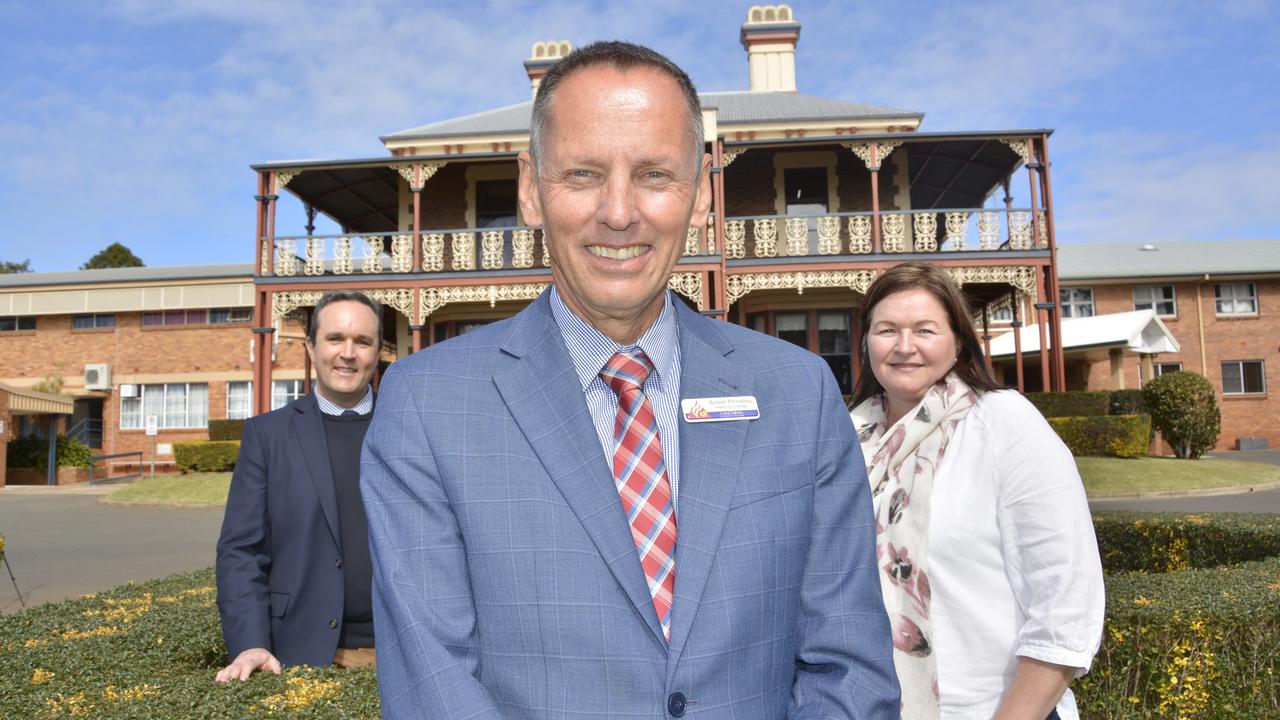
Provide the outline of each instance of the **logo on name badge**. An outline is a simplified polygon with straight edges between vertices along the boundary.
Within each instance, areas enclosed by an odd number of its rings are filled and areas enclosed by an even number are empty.
[[[758,419],[760,414],[756,398],[752,396],[735,396],[731,397],[701,398],[685,399],[681,401],[682,414],[685,421],[690,423],[707,422],[714,422]]]

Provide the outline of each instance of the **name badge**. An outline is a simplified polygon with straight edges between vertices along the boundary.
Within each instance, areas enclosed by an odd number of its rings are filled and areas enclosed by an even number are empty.
[[[753,420],[758,419],[760,414],[756,398],[752,396],[735,396],[731,397],[699,398],[685,399],[681,401],[682,414],[685,421],[692,423]]]

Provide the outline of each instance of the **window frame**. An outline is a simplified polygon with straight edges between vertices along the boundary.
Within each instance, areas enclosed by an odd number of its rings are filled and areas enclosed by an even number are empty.
[[[1134,310],[1153,309],[1158,317],[1167,318],[1177,318],[1177,294],[1175,284],[1162,284],[1160,285],[1139,285],[1132,288]],[[1170,291],[1168,298],[1156,298],[1154,290],[1166,288]],[[1161,312],[1160,305],[1167,302],[1172,306],[1172,311],[1168,313]],[[1148,291],[1150,297],[1145,300],[1139,300],[1138,294],[1140,290]],[[1140,303],[1148,305],[1148,307],[1139,307]]]
[[[1215,315],[1219,317],[1257,317],[1259,308],[1259,301],[1255,283],[1246,281],[1242,282],[1236,282],[1214,283]],[[1248,300],[1252,305],[1252,310],[1244,311],[1222,311],[1220,304],[1223,299],[1221,292],[1224,288],[1238,289],[1242,287],[1248,289],[1248,295],[1244,298],[1234,295],[1226,299],[1235,304],[1243,300]]]
[[[6,316],[0,316],[0,323],[7,321],[13,321],[13,328],[6,328],[0,325],[0,332],[11,332],[15,333],[26,332],[33,332],[37,330],[37,316],[31,315],[10,315]],[[22,326],[26,323],[27,327]]]
[[[120,399],[118,421],[120,430],[136,430],[145,429],[146,405],[146,394],[157,392],[154,388],[161,388],[160,410],[156,413],[158,420],[157,429],[174,430],[207,429],[209,418],[209,402],[208,383],[187,382],[159,383],[139,384],[137,397]],[[169,413],[168,408],[169,387],[183,386],[184,408],[184,425],[170,425],[167,421]],[[192,391],[194,387],[204,387],[204,424],[190,424],[192,419]],[[126,424],[127,417],[137,424]],[[136,411],[131,408],[136,406]]]
[[[1265,367],[1265,361],[1261,359],[1250,359],[1248,360],[1230,360],[1220,361],[1220,380],[1223,396],[1261,396],[1267,394]],[[1258,365],[1258,377],[1260,381],[1260,390],[1249,390],[1246,383],[1247,377],[1245,371],[1245,365]],[[1226,367],[1234,364],[1238,369],[1240,386],[1240,390],[1227,390]]]
[[[302,379],[282,379],[282,380],[272,380],[271,405],[271,410],[275,410],[287,406],[289,403],[306,395],[306,382]],[[296,386],[290,385],[290,390],[286,390],[283,395],[283,402],[277,406],[276,401],[277,394],[276,391],[277,386],[281,386],[286,383],[296,383]],[[292,388],[296,387],[296,393]]]
[[[227,381],[225,384],[225,409],[224,418],[228,420],[238,420],[247,419],[253,416],[253,381]],[[247,400],[247,405],[244,416],[233,415],[231,402],[232,398],[232,391],[231,389],[233,385],[238,386],[242,385],[246,386]]]
[[[1096,316],[1096,301],[1093,287],[1064,287],[1060,289],[1059,303],[1062,318],[1079,318]],[[1064,295],[1070,295],[1078,292],[1088,292],[1088,301],[1064,298]],[[1087,314],[1075,314],[1077,310],[1085,307],[1089,310]]]

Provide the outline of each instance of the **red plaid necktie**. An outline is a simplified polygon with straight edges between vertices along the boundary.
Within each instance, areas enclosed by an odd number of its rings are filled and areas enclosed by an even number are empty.
[[[664,635],[670,640],[670,616],[674,587],[674,555],[676,528],[670,485],[665,468],[659,434],[652,405],[641,388],[654,367],[648,358],[639,348],[620,352],[612,356],[599,375],[617,395],[619,403],[614,429],[613,473],[622,504],[628,518],[633,538]]]

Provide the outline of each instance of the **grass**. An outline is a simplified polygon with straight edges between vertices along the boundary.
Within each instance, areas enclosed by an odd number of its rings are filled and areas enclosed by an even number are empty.
[[[225,505],[231,478],[231,472],[216,473],[194,473],[186,475],[166,475],[140,479],[121,487],[103,498],[103,502],[111,504],[180,507],[221,507]]]
[[[1190,460],[1160,457],[1147,457],[1130,459],[1091,457],[1077,457],[1076,462],[1089,497],[1096,498],[1133,493],[1202,490],[1280,482],[1280,467],[1258,463],[1210,458]]]

